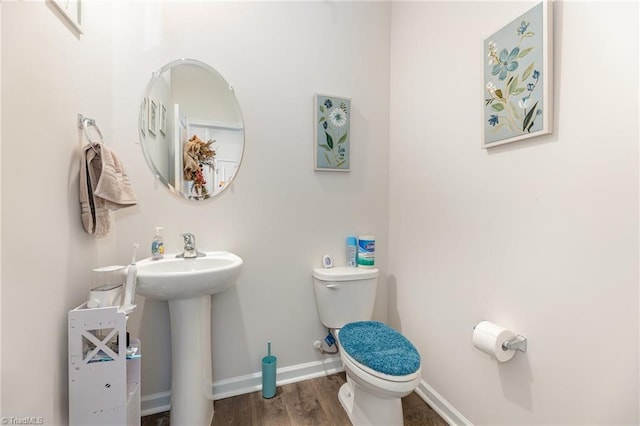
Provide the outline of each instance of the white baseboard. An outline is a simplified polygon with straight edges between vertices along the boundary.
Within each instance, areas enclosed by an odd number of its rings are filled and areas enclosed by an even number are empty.
[[[415,392],[450,425],[463,426],[473,426],[471,422],[467,419],[425,381],[423,379]]]
[[[277,385],[282,385],[307,380],[318,377],[330,375],[344,370],[339,356],[327,357],[322,361],[317,361],[285,367],[277,369]],[[262,388],[261,372],[257,372],[248,375],[240,376],[214,382],[213,389],[214,400],[222,399],[238,395],[254,392]]]
[[[277,369],[277,386],[308,380],[313,378],[335,374],[344,370],[339,356],[328,357],[321,361],[317,361],[280,368]],[[222,399],[230,397],[257,391],[262,388],[262,383],[261,378],[262,376],[261,371],[250,374],[217,381],[213,383],[213,396],[214,400]],[[171,392],[167,391],[149,395],[146,395],[141,398],[141,415],[144,416],[166,411],[170,409],[170,400]]]
[[[141,396],[141,416],[145,416],[167,411],[170,409],[171,392],[169,391],[162,392],[148,395]]]

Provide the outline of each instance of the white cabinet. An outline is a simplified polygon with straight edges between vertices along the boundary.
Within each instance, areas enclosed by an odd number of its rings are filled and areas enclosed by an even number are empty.
[[[126,342],[126,315],[115,307],[89,308],[84,304],[68,312],[68,342],[69,348],[68,359],[69,381],[69,417],[70,425],[140,425],[140,341],[132,341],[128,348]]]

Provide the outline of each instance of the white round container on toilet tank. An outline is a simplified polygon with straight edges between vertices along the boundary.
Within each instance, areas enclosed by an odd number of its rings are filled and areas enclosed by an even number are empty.
[[[375,265],[375,237],[371,235],[360,235],[358,238],[358,244],[357,263],[358,267],[369,268],[373,268]]]
[[[319,317],[322,324],[331,329],[342,328],[342,326],[350,322],[371,320],[375,301],[379,271],[375,268],[359,268],[335,267],[333,268],[314,268],[313,273],[314,289]]]

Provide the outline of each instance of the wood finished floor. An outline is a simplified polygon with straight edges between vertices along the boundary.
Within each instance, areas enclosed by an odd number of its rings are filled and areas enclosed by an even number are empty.
[[[338,389],[345,381],[345,373],[332,375],[306,381],[279,386],[275,398],[263,399],[260,391],[220,400],[214,402],[214,416],[213,425],[218,426],[301,426],[305,425],[350,426],[351,424],[338,399]],[[405,426],[447,426],[446,422],[414,392],[402,399]],[[169,426],[169,412],[142,417],[142,426]]]

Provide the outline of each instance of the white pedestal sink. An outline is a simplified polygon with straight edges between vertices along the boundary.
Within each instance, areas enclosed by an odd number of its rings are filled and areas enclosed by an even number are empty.
[[[161,260],[144,259],[137,263],[137,279],[136,292],[144,297],[168,301],[171,326],[172,372],[170,424],[175,425],[210,425],[213,419],[211,355],[211,295],[218,293],[232,286],[241,269],[243,262],[241,258],[231,252],[206,252],[206,256],[191,259],[175,258],[175,254],[168,254]]]

